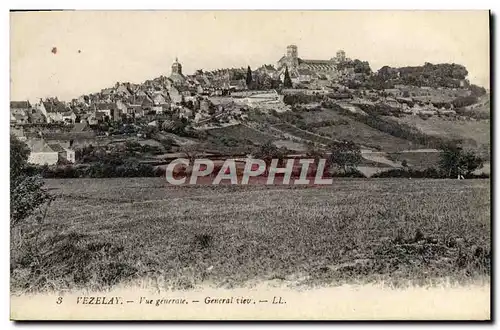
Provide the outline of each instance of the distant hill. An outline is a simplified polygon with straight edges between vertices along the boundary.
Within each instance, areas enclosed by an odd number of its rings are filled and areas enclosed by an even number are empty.
[[[467,70],[463,65],[455,64],[436,64],[426,63],[422,66],[411,66],[396,68],[392,68],[387,66],[382,67],[377,73],[377,78],[390,83],[417,86],[419,87],[424,86],[437,88],[438,87],[443,87],[456,88],[461,87],[468,74]]]

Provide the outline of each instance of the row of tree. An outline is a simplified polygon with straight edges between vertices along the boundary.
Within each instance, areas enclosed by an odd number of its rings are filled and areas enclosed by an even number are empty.
[[[398,68],[394,68],[387,66],[382,67],[377,73],[376,76],[380,81],[389,82],[395,84],[402,84],[415,86],[444,87],[460,87],[460,82],[464,80],[468,76],[468,71],[464,66],[453,63],[454,64],[436,64],[426,63],[422,66],[411,66]]]
[[[378,175],[378,177],[403,176],[422,177],[437,178],[456,178],[460,176],[466,178],[473,177],[473,172],[482,167],[484,163],[484,159],[476,155],[473,151],[464,149],[460,146],[455,144],[448,144],[443,147],[440,156],[440,160],[437,168],[429,168],[423,171],[414,170],[409,168],[405,159],[402,163],[403,170],[394,169]],[[308,145],[307,157],[311,159],[315,159],[316,163],[320,159],[326,159],[326,169],[331,169],[335,167],[343,174],[353,173],[357,172],[357,167],[363,162],[360,146],[352,141],[344,140],[339,141],[333,141],[326,148],[322,148],[318,145],[312,143]],[[286,151],[276,147],[275,145],[270,142],[261,146],[254,154],[255,158],[262,159],[269,165],[272,159],[285,159],[287,154]],[[406,172],[406,174],[400,174],[401,171]]]

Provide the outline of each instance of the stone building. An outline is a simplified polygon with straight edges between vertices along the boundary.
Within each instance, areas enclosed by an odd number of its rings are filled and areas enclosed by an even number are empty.
[[[303,59],[298,56],[298,47],[294,45],[287,46],[286,54],[277,62],[277,66],[280,78],[283,79],[286,66],[288,68],[290,76],[294,82],[308,82],[315,79],[332,79],[337,77],[337,70],[336,65],[341,62],[350,60],[346,56],[344,50],[339,50],[336,55],[336,56],[328,60],[319,60]]]
[[[179,63],[177,57],[172,65],[170,78],[174,83],[175,84],[179,85],[184,83],[186,79],[182,72],[182,65]]]

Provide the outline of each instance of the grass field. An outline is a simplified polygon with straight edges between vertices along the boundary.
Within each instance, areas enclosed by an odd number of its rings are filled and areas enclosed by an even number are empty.
[[[312,129],[316,133],[325,133],[333,139],[342,140],[351,140],[358,144],[366,146],[376,146],[387,152],[392,152],[411,149],[417,149],[422,147],[410,141],[396,137],[373,128],[367,125],[353,119],[347,116],[342,115],[331,109],[322,109],[324,110],[305,113],[303,114],[304,120],[308,123],[312,123],[327,120],[333,120],[340,123],[348,123],[331,126],[320,127]]]
[[[465,147],[468,147],[479,150],[483,156],[489,156],[490,142],[490,120],[467,121],[451,120],[445,120],[434,116],[425,120],[417,116],[405,116],[400,118],[391,117],[391,120],[395,120],[401,123],[405,123],[413,126],[419,129],[426,134],[451,138],[452,139],[463,139]]]
[[[232,126],[207,130],[207,132],[210,135],[222,137],[229,137],[237,139],[247,139],[253,141],[257,143],[264,143],[269,141],[273,136],[265,134],[244,126],[245,125],[236,125]]]
[[[384,179],[376,180],[354,179],[335,180],[331,187],[269,186],[169,186],[160,178],[133,178],[128,179],[85,179],[47,180],[47,185],[58,197],[48,212],[39,248],[45,253],[37,255],[37,266],[30,266],[17,249],[12,251],[11,281],[12,291],[35,291],[83,288],[98,290],[133,281],[143,281],[162,288],[190,289],[202,285],[230,288],[271,280],[305,287],[352,283],[389,282],[400,286],[409,281],[420,286],[444,278],[461,283],[490,277],[490,180],[416,180]]]
[[[414,169],[425,169],[431,167],[435,167],[437,168],[439,164],[440,154],[439,152],[406,152],[402,153],[392,153],[388,154],[388,157],[393,160],[398,162],[402,162],[403,160],[407,161],[408,166]]]

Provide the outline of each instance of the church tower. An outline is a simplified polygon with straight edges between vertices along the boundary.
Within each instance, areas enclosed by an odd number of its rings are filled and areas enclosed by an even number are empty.
[[[293,58],[297,58],[298,56],[298,49],[296,45],[291,45],[287,46],[287,57]]]
[[[176,58],[174,64],[173,62],[171,72],[170,79],[176,84],[180,84],[184,83],[185,79],[185,78],[182,73],[182,66],[179,62],[177,58]]]
[[[176,57],[175,61],[172,65],[172,69],[171,73],[172,75],[177,74],[182,75],[182,65],[178,62],[178,58]]]
[[[287,57],[288,66],[291,68],[296,68],[298,65],[298,48],[297,46],[292,44],[287,46],[287,53],[286,57]]]

